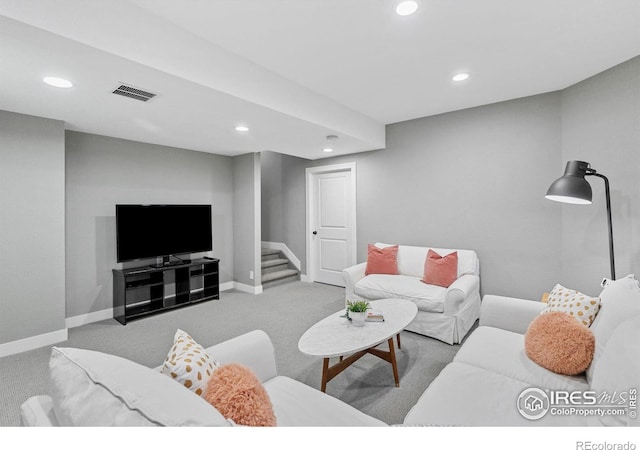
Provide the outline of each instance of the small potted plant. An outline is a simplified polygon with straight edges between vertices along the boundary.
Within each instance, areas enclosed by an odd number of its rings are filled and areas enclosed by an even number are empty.
[[[356,301],[355,302],[347,301],[347,316],[354,326],[364,326],[367,312],[370,308],[370,303],[366,301]]]

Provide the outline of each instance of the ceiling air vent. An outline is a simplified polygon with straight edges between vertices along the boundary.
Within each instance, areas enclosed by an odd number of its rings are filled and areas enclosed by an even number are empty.
[[[146,102],[154,98],[156,94],[137,88],[124,84],[119,84],[112,92],[113,94],[117,94],[137,100],[141,101]]]

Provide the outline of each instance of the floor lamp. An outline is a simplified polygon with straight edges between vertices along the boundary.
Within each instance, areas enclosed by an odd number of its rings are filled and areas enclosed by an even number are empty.
[[[564,175],[552,183],[547,192],[545,198],[559,202],[577,204],[592,204],[592,190],[590,185],[585,178],[587,176],[596,176],[603,179],[605,184],[606,205],[608,220],[611,279],[615,280],[615,272],[613,238],[610,198],[609,180],[603,175],[598,173],[590,167],[589,163],[581,161],[569,161],[566,166]]]

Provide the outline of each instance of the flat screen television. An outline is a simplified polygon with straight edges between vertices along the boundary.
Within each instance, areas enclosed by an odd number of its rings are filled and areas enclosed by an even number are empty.
[[[163,265],[168,265],[171,256],[210,251],[212,250],[212,226],[211,205],[203,204],[176,205],[164,204],[137,205],[133,204],[116,204],[116,225],[117,261],[122,262],[163,257]]]

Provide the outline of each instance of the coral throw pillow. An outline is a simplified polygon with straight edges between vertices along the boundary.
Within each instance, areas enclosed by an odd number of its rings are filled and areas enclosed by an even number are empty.
[[[447,288],[457,279],[458,259],[457,251],[449,254],[443,257],[433,250],[429,249],[426,257],[424,268],[424,276],[421,281],[427,284],[435,285]]]
[[[386,274],[397,275],[398,273],[397,257],[398,249],[398,245],[380,248],[369,243],[368,247],[367,264],[365,272],[365,275],[376,274]]]
[[[225,418],[233,420],[237,425],[256,426],[276,426],[276,419],[272,404],[267,392],[255,374],[248,367],[235,363],[231,363],[218,368],[209,379],[204,399],[216,408]]]
[[[579,322],[565,312],[556,311],[540,315],[532,321],[525,335],[525,350],[528,357],[537,364],[555,373],[566,375],[576,375],[585,371],[592,362],[595,348],[595,338],[591,329]]]

